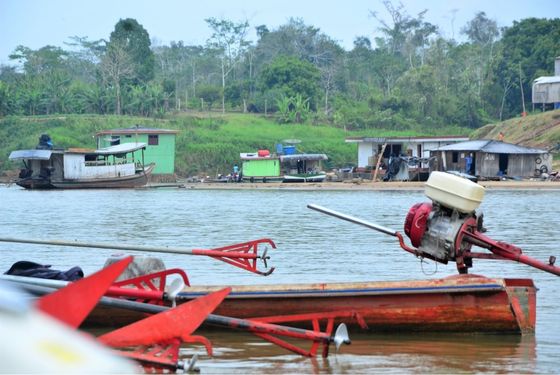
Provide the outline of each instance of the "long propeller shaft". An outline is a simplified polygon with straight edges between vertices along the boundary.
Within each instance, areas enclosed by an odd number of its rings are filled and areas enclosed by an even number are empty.
[[[270,274],[274,269],[273,267],[266,272],[258,271],[256,261],[261,259],[266,269],[268,267],[267,260],[271,257],[266,254],[268,249],[267,245],[274,249],[276,245],[271,239],[260,239],[213,249],[190,249],[179,247],[159,246],[149,246],[122,244],[106,243],[89,243],[76,241],[60,240],[24,239],[20,238],[0,237],[0,242],[17,243],[56,246],[88,248],[120,250],[146,252],[153,253],[155,252],[188,255],[198,255],[207,256],[225,262],[242,269],[265,276]],[[265,249],[261,255],[258,252],[259,245],[264,245]]]

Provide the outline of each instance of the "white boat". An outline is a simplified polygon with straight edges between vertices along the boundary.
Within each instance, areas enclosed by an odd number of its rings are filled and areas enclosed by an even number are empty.
[[[145,167],[143,162],[144,158],[143,152],[146,147],[146,143],[125,143],[95,150],[94,149],[72,148],[66,150],[58,149],[37,149],[13,151],[9,156],[9,160],[22,160],[24,164],[16,184],[27,189],[54,189],[59,188],[63,189],[104,188],[132,188],[146,185],[155,164],[151,164]],[[134,154],[140,150],[141,158],[137,159]]]
[[[324,154],[290,154],[288,155],[280,155],[279,157],[284,173],[283,178],[283,182],[287,183],[294,182],[320,182],[324,181],[326,177],[326,173],[319,170],[321,161],[327,160],[329,158]]]

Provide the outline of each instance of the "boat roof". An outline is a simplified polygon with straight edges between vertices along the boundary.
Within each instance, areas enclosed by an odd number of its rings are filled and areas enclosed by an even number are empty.
[[[279,156],[281,162],[287,161],[298,160],[311,160],[309,161],[318,160],[328,160],[328,158],[326,154],[291,154],[289,155],[280,155],[280,158]]]
[[[545,150],[534,148],[530,148],[505,142],[493,140],[472,140],[474,141],[463,142],[440,147],[431,151],[470,151],[491,153],[512,154],[543,154],[548,152]]]
[[[18,160],[22,159],[31,160],[49,160],[54,150],[38,149],[30,149],[28,150],[16,150],[11,152],[9,156],[9,160]]]
[[[132,152],[137,150],[146,148],[147,144],[142,142],[131,142],[129,143],[124,143],[117,145],[99,149],[95,150],[79,149],[69,149],[66,153],[79,154],[90,154],[103,155],[122,154]]]

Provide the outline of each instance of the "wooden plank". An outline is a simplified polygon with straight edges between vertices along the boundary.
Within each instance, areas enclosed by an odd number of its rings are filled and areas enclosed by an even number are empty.
[[[387,145],[387,143],[384,143],[382,147],[381,151],[378,156],[378,159],[376,164],[374,176],[372,180],[372,182],[376,182],[380,165],[385,150]]]

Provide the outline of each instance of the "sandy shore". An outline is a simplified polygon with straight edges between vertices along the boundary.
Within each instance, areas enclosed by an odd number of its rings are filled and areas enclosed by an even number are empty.
[[[424,186],[424,182],[378,182],[364,181],[358,182],[347,181],[343,182],[302,183],[197,183],[181,183],[178,187],[189,189],[226,190],[236,189],[243,190],[247,189],[264,190],[294,190],[331,191],[342,190],[346,191],[389,190],[423,190]],[[489,190],[511,189],[526,190],[560,190],[560,181],[534,181],[528,180],[518,181],[508,180],[506,181],[482,181],[478,183]],[[151,187],[159,187],[162,185],[151,185]]]
[[[199,182],[197,183],[183,182],[173,183],[151,184],[147,185],[146,188],[162,188],[169,187],[204,190],[245,190],[249,189],[260,190],[287,190],[334,191],[338,190],[343,191],[391,190],[423,190],[424,186],[424,182],[396,182],[398,181],[386,182],[356,181],[345,181],[341,182],[303,183],[222,183]],[[560,181],[524,180],[518,181],[509,180],[505,181],[480,181],[479,184],[490,190],[512,189],[523,190],[560,190]],[[4,180],[0,179],[0,185],[12,186],[14,181]]]

